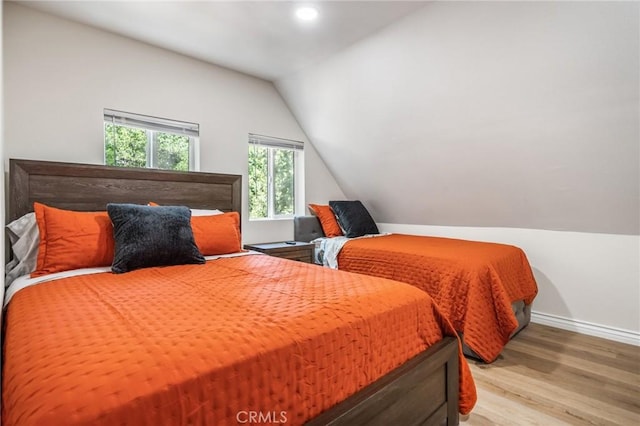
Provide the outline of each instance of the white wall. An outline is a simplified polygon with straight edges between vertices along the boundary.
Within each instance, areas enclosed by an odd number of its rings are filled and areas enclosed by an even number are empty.
[[[568,232],[510,228],[482,228],[379,224],[381,232],[390,232],[437,236],[504,243],[518,246],[525,251],[532,267],[539,289],[539,293],[533,304],[533,320],[551,325],[640,345],[640,236]]]
[[[4,149],[4,116],[3,77],[3,64],[0,60],[0,224],[5,224],[5,196]],[[4,277],[5,267],[4,258],[5,260],[5,247],[4,243],[0,243],[0,276]],[[4,300],[4,294],[5,290],[4,285],[0,285],[0,300]],[[2,22],[3,8],[4,2],[0,2],[0,22]],[[3,326],[3,312],[0,310],[0,331]],[[2,32],[0,32],[0,46],[3,46]],[[2,346],[2,337],[0,334],[0,349]],[[0,350],[0,366],[2,363],[2,355]]]
[[[640,2],[519,2],[434,2],[318,64],[278,81],[276,85],[348,197],[363,199],[379,222],[441,225],[505,227],[635,235],[640,234],[640,36]]]
[[[5,3],[4,32],[6,158],[19,158],[103,164],[103,107],[200,123],[200,167],[202,171],[243,174],[243,240],[247,243],[293,239],[292,220],[248,222],[247,175],[248,132],[306,141],[306,137],[272,83],[186,57],[90,27],[55,17],[12,3]],[[310,143],[305,144],[306,198],[310,203],[345,197]]]

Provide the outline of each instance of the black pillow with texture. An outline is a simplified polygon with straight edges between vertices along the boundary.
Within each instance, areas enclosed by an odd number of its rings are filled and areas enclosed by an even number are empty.
[[[341,227],[346,237],[350,238],[362,236],[368,234],[379,234],[379,231],[374,221],[368,211],[360,201],[330,201],[329,204],[334,212]]]
[[[196,246],[191,226],[191,212],[188,207],[176,206],[160,206],[156,207],[131,204],[107,204],[107,211],[112,222],[114,230],[115,250],[112,271],[116,273],[122,273],[146,267],[185,264],[200,264],[206,261]]]

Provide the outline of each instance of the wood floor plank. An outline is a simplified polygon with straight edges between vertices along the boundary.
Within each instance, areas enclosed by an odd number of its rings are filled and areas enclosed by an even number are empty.
[[[492,365],[469,360],[478,390],[478,402],[471,414],[461,419],[462,425],[633,425],[640,424],[640,347],[620,343],[531,323],[506,346],[501,356]]]
[[[576,381],[588,386],[595,380],[604,385],[608,384],[625,393],[640,391],[640,376],[627,371],[621,371],[613,367],[596,363],[579,358],[567,356],[562,356],[552,359],[544,357],[543,352],[539,347],[533,347],[529,345],[514,344],[510,348],[510,355],[518,357],[518,362],[514,363],[515,367],[526,368],[546,376],[551,375],[559,375],[561,379]],[[556,367],[561,364],[564,368],[560,369]]]
[[[605,365],[615,365],[616,370],[622,370],[634,373],[638,373],[638,360],[615,351],[615,347],[605,348],[592,345],[586,345],[578,343],[574,340],[566,341],[558,341],[557,338],[548,338],[532,335],[525,335],[516,340],[517,344],[528,344],[537,347],[543,347],[545,351],[554,351],[548,354],[562,353],[566,355],[589,360]]]
[[[570,424],[534,408],[521,405],[517,407],[517,412],[509,408],[513,406],[512,400],[507,396],[502,396],[495,392],[490,392],[485,389],[480,389],[479,393],[479,397],[485,404],[478,408],[478,413],[474,412],[474,426],[476,423],[476,415],[480,414],[483,418],[483,424],[511,426],[514,424],[513,419],[518,419],[521,423],[531,425],[554,425],[558,426]]]
[[[590,393],[585,394],[584,389],[568,389],[563,385],[538,376],[530,376],[523,380],[523,374],[510,370],[501,370],[500,375],[500,382],[505,384],[505,388],[511,390],[521,400],[524,396],[526,400],[519,403],[524,407],[531,404],[537,407],[546,407],[547,412],[557,416],[565,412],[574,417],[588,419],[595,424],[607,424],[603,415],[614,416],[625,424],[634,420],[634,413],[617,405],[602,401],[599,394],[594,396]],[[490,383],[496,375],[488,373],[491,377],[479,377],[478,381]],[[565,407],[560,411],[556,410],[558,401],[562,402]],[[530,392],[535,388],[540,392],[534,395]]]

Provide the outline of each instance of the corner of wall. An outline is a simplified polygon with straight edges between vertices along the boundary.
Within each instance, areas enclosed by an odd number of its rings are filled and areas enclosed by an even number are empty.
[[[3,85],[3,61],[0,61],[0,222],[4,227],[5,221],[5,175],[4,171],[5,167],[4,154],[4,108]],[[0,276],[4,277],[4,273],[5,267],[4,263],[5,243],[0,244]],[[2,284],[0,287],[0,300],[4,300],[4,292],[5,288]],[[0,22],[3,22],[3,2],[0,2]],[[3,314],[0,310],[0,330],[2,329],[3,323]],[[3,40],[2,35],[2,31],[0,31],[0,46],[2,46]],[[0,364],[2,364],[2,355],[0,351]],[[2,338],[0,335],[0,347],[2,347]],[[1,407],[1,400],[0,402],[0,409]]]
[[[340,183],[336,178],[334,173],[320,153],[315,148],[313,141],[309,136],[296,113],[296,109],[294,109],[283,92],[281,85],[276,81],[271,83],[276,92],[304,135],[307,143],[307,147],[305,147],[305,162],[312,158],[317,167],[310,170],[307,168],[306,174],[307,178],[305,182],[307,189],[311,189],[311,191],[305,191],[306,202],[325,202],[329,199],[316,199],[316,192],[313,186],[309,187],[309,185],[314,185],[314,181],[320,181],[326,184],[328,178],[335,184],[333,188],[327,188],[331,199],[346,199],[345,192]],[[316,176],[316,179],[311,179],[312,173],[318,173],[322,176]]]

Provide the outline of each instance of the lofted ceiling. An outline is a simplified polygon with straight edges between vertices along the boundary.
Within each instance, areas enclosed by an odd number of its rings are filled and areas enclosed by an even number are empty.
[[[322,60],[425,5],[422,1],[177,1],[20,1],[23,5],[177,52],[269,80],[276,80]],[[314,6],[319,12],[319,18],[313,22],[302,22],[294,17],[295,10],[302,5]]]
[[[361,198],[378,222],[539,229],[637,235],[640,231],[640,80],[640,10],[638,2],[435,2],[330,58],[323,63],[277,82],[277,87],[348,198]]]

